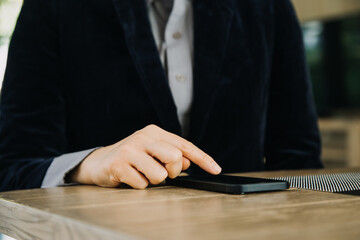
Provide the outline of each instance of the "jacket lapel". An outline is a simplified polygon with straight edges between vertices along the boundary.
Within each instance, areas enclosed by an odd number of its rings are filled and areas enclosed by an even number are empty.
[[[190,140],[197,144],[199,144],[204,133],[218,84],[221,78],[221,69],[228,39],[230,33],[230,29],[233,17],[233,12],[231,8],[226,5],[226,0],[220,1],[215,0],[211,1],[207,0],[193,0],[194,12],[194,95],[191,113],[190,128]]]
[[[181,129],[177,114],[176,108],[169,86],[165,72],[163,68],[153,36],[150,23],[148,17],[146,2],[143,0],[113,0],[118,19],[124,31],[127,46],[138,73],[144,85],[156,112],[159,118],[163,128],[177,134],[181,134]]]

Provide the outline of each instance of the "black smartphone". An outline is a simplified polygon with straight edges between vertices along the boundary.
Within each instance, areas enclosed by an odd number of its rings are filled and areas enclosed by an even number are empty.
[[[220,175],[206,175],[204,176],[181,176],[174,179],[167,179],[166,184],[168,185],[212,191],[225,193],[232,194],[240,194],[260,192],[265,192],[283,190],[288,189],[290,185],[287,181],[276,180],[259,178],[245,177],[238,176]]]

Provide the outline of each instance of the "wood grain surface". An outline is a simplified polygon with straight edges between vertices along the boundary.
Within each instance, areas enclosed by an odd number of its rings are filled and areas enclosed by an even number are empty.
[[[280,240],[285,239],[360,239],[360,198],[355,196],[297,189],[276,192],[244,195],[230,195],[205,191],[165,186],[152,187],[146,190],[137,190],[121,188],[114,189],[91,186],[73,186],[44,189],[25,190],[0,193],[0,232],[18,239],[199,239],[272,239]],[[279,172],[249,173],[240,175],[262,177],[271,177],[352,171],[359,171],[360,169],[346,170],[283,171]]]

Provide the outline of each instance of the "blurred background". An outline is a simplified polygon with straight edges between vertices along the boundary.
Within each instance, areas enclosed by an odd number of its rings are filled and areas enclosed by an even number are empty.
[[[297,11],[303,29],[306,52],[311,74],[316,105],[319,116],[319,124],[322,136],[323,146],[323,160],[327,168],[360,166],[360,0],[292,0]],[[6,65],[7,52],[10,38],[19,12],[22,4],[22,0],[0,0],[0,89]],[[4,235],[0,239],[9,239]]]
[[[319,124],[322,136],[323,146],[323,160],[326,168],[339,167],[351,167],[360,166],[360,0],[293,0],[294,4],[303,27],[304,39],[307,57],[312,79],[315,101],[319,117]]]
[[[337,167],[360,166],[360,0],[292,0],[296,9],[303,28],[307,57],[312,77],[315,100],[317,109],[320,119],[319,121],[323,139],[323,157],[326,167]],[[22,0],[0,0],[0,83],[2,82],[6,65],[7,52],[10,39],[16,20],[22,4]]]

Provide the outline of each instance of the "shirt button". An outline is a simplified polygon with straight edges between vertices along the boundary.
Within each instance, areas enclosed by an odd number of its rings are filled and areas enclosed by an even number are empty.
[[[177,32],[173,33],[172,37],[175,39],[179,39],[183,36],[182,35],[180,32]]]
[[[184,75],[180,74],[176,74],[175,77],[175,79],[179,82],[184,82],[186,80]]]

